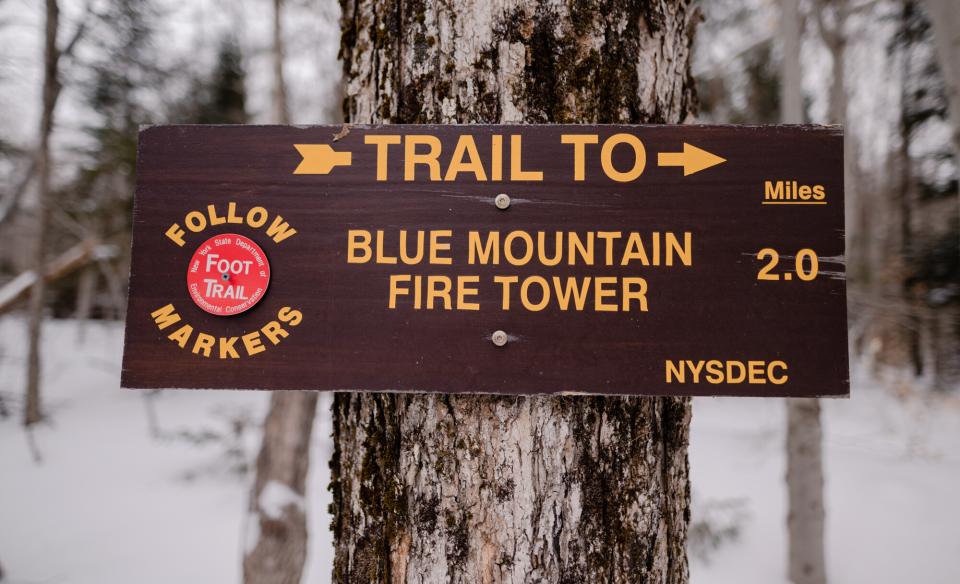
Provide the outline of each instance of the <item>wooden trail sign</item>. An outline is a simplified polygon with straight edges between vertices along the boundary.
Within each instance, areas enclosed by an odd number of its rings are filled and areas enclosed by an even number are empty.
[[[224,388],[527,393],[560,392],[663,395],[848,396],[843,210],[842,133],[838,128],[803,126],[482,126],[339,126],[158,126],[140,131],[133,248],[122,385],[131,388]]]

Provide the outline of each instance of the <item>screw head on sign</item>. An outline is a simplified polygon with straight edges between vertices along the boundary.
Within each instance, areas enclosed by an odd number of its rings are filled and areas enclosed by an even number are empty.
[[[220,279],[223,281],[228,281],[230,277],[228,272],[223,272]]]
[[[504,193],[500,193],[495,197],[494,202],[497,208],[501,210],[505,210],[509,207],[511,203],[511,199],[508,195]]]
[[[507,344],[508,340],[508,336],[505,332],[501,330],[497,330],[492,334],[491,339],[494,345],[501,347]]]

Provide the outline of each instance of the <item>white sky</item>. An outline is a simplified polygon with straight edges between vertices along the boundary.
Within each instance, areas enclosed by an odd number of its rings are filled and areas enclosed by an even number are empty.
[[[209,71],[213,67],[220,41],[228,33],[234,34],[242,46],[247,72],[248,110],[254,123],[269,123],[271,80],[270,60],[272,0],[155,0],[163,15],[156,24],[155,43],[163,60],[171,64],[185,61],[197,72]],[[339,98],[336,94],[341,68],[337,58],[339,43],[339,6],[336,0],[288,0],[285,17],[287,61],[285,69],[293,123],[330,123],[331,104],[339,112]],[[32,145],[38,124],[41,82],[43,3],[36,0],[0,0],[0,137],[23,148]],[[65,88],[57,107],[55,140],[61,160],[71,157],[70,147],[82,143],[84,137],[78,130],[91,121],[91,114],[70,82],[72,77],[69,67],[64,67]],[[65,44],[75,29],[86,0],[62,0],[60,43]],[[77,50],[79,59],[89,58],[93,49],[88,42]]]
[[[270,119],[270,59],[272,0],[155,0],[164,15],[157,23],[156,45],[170,64],[185,61],[198,72],[211,70],[220,40],[228,31],[237,37],[244,51],[248,78],[248,110],[254,123],[269,123]],[[850,95],[850,114],[846,130],[857,135],[862,148],[861,164],[868,170],[883,169],[895,135],[899,80],[885,48],[893,25],[890,19],[883,21],[877,16],[891,10],[892,3],[882,0],[868,13],[851,21],[852,38],[848,47],[848,88]],[[287,0],[286,18],[287,58],[286,70],[293,123],[331,123],[330,112],[339,110],[338,84],[341,70],[337,57],[339,42],[339,6],[336,0]],[[0,137],[24,148],[32,145],[38,121],[43,3],[37,0],[0,0]],[[744,16],[732,25],[709,32],[709,22],[700,28],[694,70],[729,66],[729,60],[763,37],[775,36],[779,25],[775,0],[743,0]],[[827,90],[832,68],[829,55],[817,37],[815,25],[811,21],[806,31],[803,54],[805,92],[811,99],[811,115],[815,123],[826,119]],[[68,163],[73,147],[86,139],[78,130],[91,121],[91,113],[81,103],[67,70],[65,91],[58,106],[55,142],[60,160]],[[62,0],[61,44],[68,39],[87,0]],[[89,44],[78,54],[90,57]],[[717,6],[703,0],[708,13]]]

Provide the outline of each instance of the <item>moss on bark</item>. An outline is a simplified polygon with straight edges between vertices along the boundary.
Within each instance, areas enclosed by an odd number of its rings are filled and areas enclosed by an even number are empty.
[[[689,483],[686,453],[690,414],[690,400],[673,398],[448,396],[341,393],[335,397],[332,475],[336,582],[497,582],[501,581],[612,582],[662,581],[677,584],[687,582],[685,547],[689,510]],[[348,123],[536,122],[541,123],[681,123],[692,113],[696,102],[688,63],[696,17],[689,0],[612,0],[513,2],[496,14],[484,0],[448,0],[438,3],[373,0],[343,0],[343,59],[349,95],[343,104]]]

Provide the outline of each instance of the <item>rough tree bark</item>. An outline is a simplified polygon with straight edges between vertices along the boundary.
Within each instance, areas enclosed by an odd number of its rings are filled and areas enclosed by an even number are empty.
[[[247,543],[243,565],[245,584],[299,584],[305,563],[308,537],[304,499],[305,484],[309,468],[309,450],[317,405],[318,394],[314,392],[278,391],[271,394],[270,407],[264,426],[262,441],[255,471],[256,475],[249,503]],[[283,70],[284,57],[282,28],[283,0],[275,0],[273,50],[274,80],[274,109],[277,123],[290,124]]]
[[[41,274],[45,265],[47,234],[49,219],[49,206],[51,165],[50,138],[52,132],[54,111],[60,87],[58,68],[60,54],[57,42],[57,35],[59,28],[59,7],[56,0],[46,0],[46,16],[44,50],[44,75],[37,161],[37,186],[32,263],[37,274]],[[28,349],[24,415],[23,421],[25,426],[30,426],[42,420],[40,390],[41,374],[40,348],[46,287],[44,277],[37,277],[31,287],[28,309]]]
[[[788,495],[788,578],[794,584],[826,584],[826,575],[824,553],[824,517],[821,414],[819,400],[803,398],[787,400],[787,422],[786,445],[787,461],[786,480]],[[781,36],[783,43],[783,59],[781,77],[781,118],[784,123],[803,123],[804,117],[802,102],[802,72],[800,60],[802,21],[798,6],[800,0],[781,0]]]
[[[689,518],[688,435],[691,411],[689,399],[536,396],[524,397],[359,393],[337,393],[334,404],[334,457],[331,463],[335,544],[334,579],[338,582],[663,582],[681,584],[689,581],[685,546]],[[435,3],[376,0],[343,0],[343,56],[347,88],[344,113],[348,123],[616,123],[680,123],[696,108],[690,66],[691,39],[699,16],[688,0],[582,2],[457,0]]]

